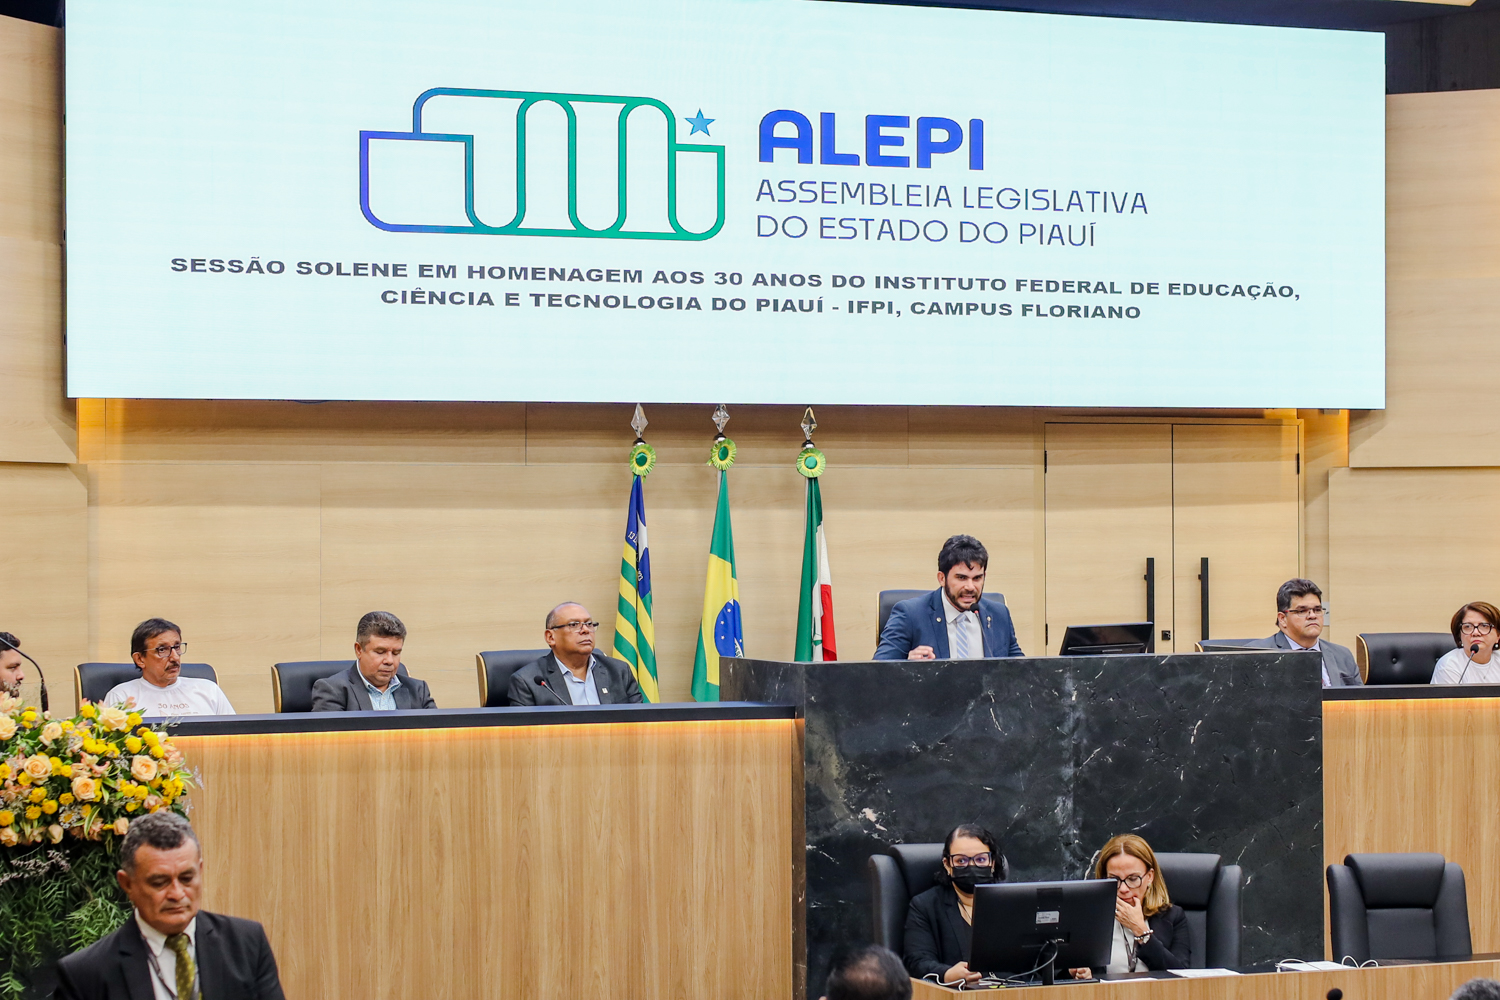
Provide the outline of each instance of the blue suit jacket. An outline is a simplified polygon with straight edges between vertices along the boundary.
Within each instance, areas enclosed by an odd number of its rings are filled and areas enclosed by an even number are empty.
[[[923,597],[913,598],[896,604],[888,619],[873,659],[878,660],[905,660],[912,648],[925,645],[932,648],[937,659],[946,659],[950,657],[945,611],[940,588]],[[1008,609],[1004,603],[1003,594],[981,597],[978,609],[985,657],[1019,657],[1024,655],[1018,644]]]

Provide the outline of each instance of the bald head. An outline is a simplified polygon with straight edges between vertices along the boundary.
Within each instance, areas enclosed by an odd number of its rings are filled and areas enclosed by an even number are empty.
[[[563,622],[589,619],[589,613],[585,607],[575,602],[565,602],[548,611],[543,628],[551,629]]]

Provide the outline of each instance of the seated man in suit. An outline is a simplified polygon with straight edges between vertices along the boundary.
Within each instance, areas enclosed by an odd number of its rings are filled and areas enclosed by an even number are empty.
[[[356,661],[349,668],[317,681],[312,690],[312,711],[384,711],[437,708],[427,684],[401,672],[400,659],[407,631],[403,623],[393,614],[375,611],[365,614],[358,623],[355,643]]]
[[[1278,632],[1271,636],[1251,643],[1255,647],[1319,651],[1322,657],[1321,678],[1322,686],[1363,686],[1360,672],[1353,654],[1347,647],[1321,639],[1324,610],[1321,591],[1311,579],[1295,578],[1282,584],[1277,593],[1277,618]]]
[[[235,711],[221,688],[213,680],[181,676],[182,656],[186,646],[178,626],[162,618],[151,618],[137,625],[131,638],[131,655],[142,676],[114,686],[101,701],[106,705],[130,704],[144,716],[158,718],[205,715],[235,715]]]
[[[582,605],[570,602],[556,606],[546,617],[544,635],[551,652],[516,671],[510,682],[508,693],[510,703],[515,706],[548,705],[593,705],[643,702],[643,697],[630,667],[623,661],[605,656],[595,650],[595,638],[599,625]]]
[[[1003,596],[991,600],[983,597],[988,558],[986,549],[975,537],[957,534],[946,541],[939,553],[937,580],[940,587],[928,595],[900,602],[893,608],[873,658],[877,660],[962,659],[1023,656]]]
[[[204,868],[200,845],[189,822],[176,812],[160,811],[134,819],[123,840],[117,881],[134,908],[133,917],[111,934],[58,962],[59,1000],[201,1000],[284,1000],[276,962],[261,923],[199,910]]]
[[[0,694],[18,698],[21,696],[21,686],[25,680],[24,661],[19,652],[19,640],[10,632],[0,632]]]

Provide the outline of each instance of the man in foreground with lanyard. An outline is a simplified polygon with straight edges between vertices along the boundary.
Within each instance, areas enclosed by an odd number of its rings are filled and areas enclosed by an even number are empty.
[[[134,907],[133,919],[92,945],[59,961],[58,999],[67,1000],[284,1000],[275,960],[261,924],[199,910],[204,866],[200,845],[187,818],[163,810],[134,820],[124,838],[117,880]]]

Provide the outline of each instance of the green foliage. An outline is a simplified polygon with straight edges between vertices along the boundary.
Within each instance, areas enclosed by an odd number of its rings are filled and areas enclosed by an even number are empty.
[[[130,907],[115,879],[116,861],[112,837],[109,842],[74,840],[25,848],[0,849],[0,1000],[18,1000],[25,995],[28,975],[43,964],[89,944],[120,926],[129,917]]]

